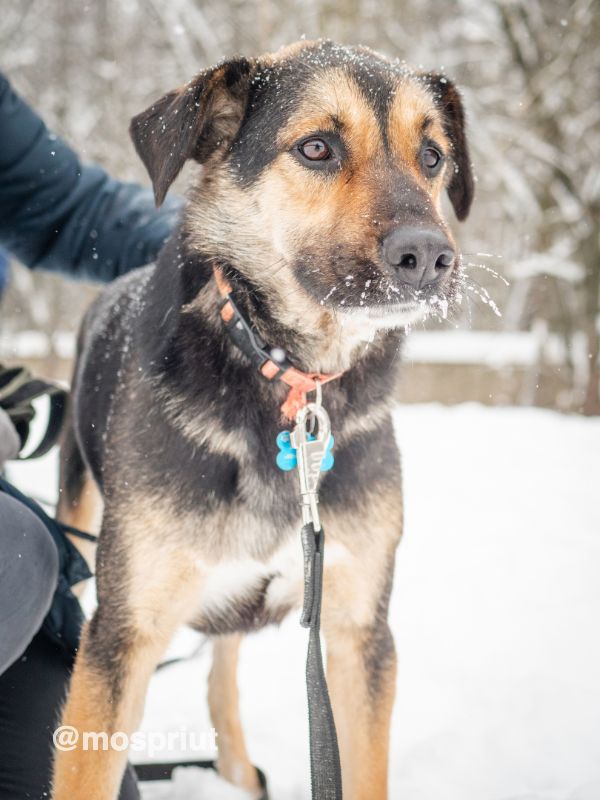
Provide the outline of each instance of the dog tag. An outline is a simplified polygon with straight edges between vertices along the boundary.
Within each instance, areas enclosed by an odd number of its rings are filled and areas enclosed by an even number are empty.
[[[290,471],[296,468],[298,463],[296,451],[291,442],[291,435],[289,431],[285,430],[278,434],[276,441],[279,451],[276,458],[276,465],[283,471]],[[321,464],[321,472],[329,471],[334,466],[334,456],[333,454],[334,438],[331,434],[326,449],[326,453]],[[315,437],[309,433],[309,440],[313,440]]]

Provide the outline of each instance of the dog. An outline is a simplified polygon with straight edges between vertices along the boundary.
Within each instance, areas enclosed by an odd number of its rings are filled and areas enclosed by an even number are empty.
[[[453,83],[441,74],[416,72],[367,48],[303,41],[257,59],[235,58],[206,70],[132,119],[130,131],[160,204],[187,160],[200,164],[178,227],[153,266],[134,271],[110,285],[87,313],[80,332],[72,392],[72,414],[62,451],[60,518],[85,529],[103,507],[96,568],[98,607],[83,633],[62,721],[82,731],[134,731],[141,718],[148,683],[177,626],[189,624],[213,638],[214,651],[207,698],[219,745],[218,768],[223,778],[257,796],[261,790],[246,748],[239,718],[236,664],[242,635],[281,620],[301,603],[303,581],[298,478],[275,467],[277,432],[292,427],[294,413],[321,376],[323,403],[331,416],[336,466],[321,479],[319,509],[327,536],[322,613],[329,687],[339,740],[344,796],[347,800],[381,800],[387,797],[389,733],[396,678],[395,647],[387,619],[396,550],[402,531],[401,467],[390,416],[405,326],[458,300],[461,284],[460,254],[440,205],[445,191],[459,221],[467,217],[474,192],[462,101]],[[114,750],[88,753],[79,747],[55,757],[53,800],[115,800],[128,755]],[[233,306],[271,355],[267,367],[256,365],[227,329]],[[297,386],[284,377],[302,376]]]

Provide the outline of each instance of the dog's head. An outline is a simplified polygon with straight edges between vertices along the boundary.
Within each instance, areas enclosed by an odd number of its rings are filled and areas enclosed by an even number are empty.
[[[474,192],[461,99],[453,84],[441,74],[418,74],[369,50],[321,42],[302,42],[256,60],[234,59],[202,73],[182,88],[171,92],[133,120],[130,133],[152,180],[158,204],[188,158],[204,165],[202,177],[191,195],[185,222],[187,234],[199,251],[237,271],[274,303],[281,321],[298,329],[331,331],[335,325],[368,331],[404,325],[429,306],[452,299],[458,262],[456,247],[440,207],[445,189],[459,221],[467,217]]]

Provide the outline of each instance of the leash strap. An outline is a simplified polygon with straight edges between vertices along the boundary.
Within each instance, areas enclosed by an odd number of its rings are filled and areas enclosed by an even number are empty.
[[[324,670],[320,638],[320,619],[323,579],[324,533],[322,528],[316,533],[313,523],[309,522],[303,526],[301,533],[304,556],[304,600],[301,620],[301,624],[309,629],[309,640],[306,667],[310,741],[311,783],[313,800],[342,800],[342,785],[339,752],[335,725]]]
[[[72,535],[83,540],[93,543],[97,543],[99,539],[98,536],[71,526],[64,523],[60,523],[60,526],[64,532]]]

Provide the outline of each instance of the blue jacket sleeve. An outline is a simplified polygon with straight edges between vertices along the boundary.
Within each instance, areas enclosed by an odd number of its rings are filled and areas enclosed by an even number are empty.
[[[175,225],[182,202],[178,199],[168,199],[160,210],[155,209],[152,192],[134,184],[120,182],[111,178],[99,167],[82,165],[73,150],[61,139],[50,132],[43,122],[13,90],[5,77],[0,73],[0,244],[27,266],[66,273],[74,277],[107,281],[136,267],[153,261]]]

